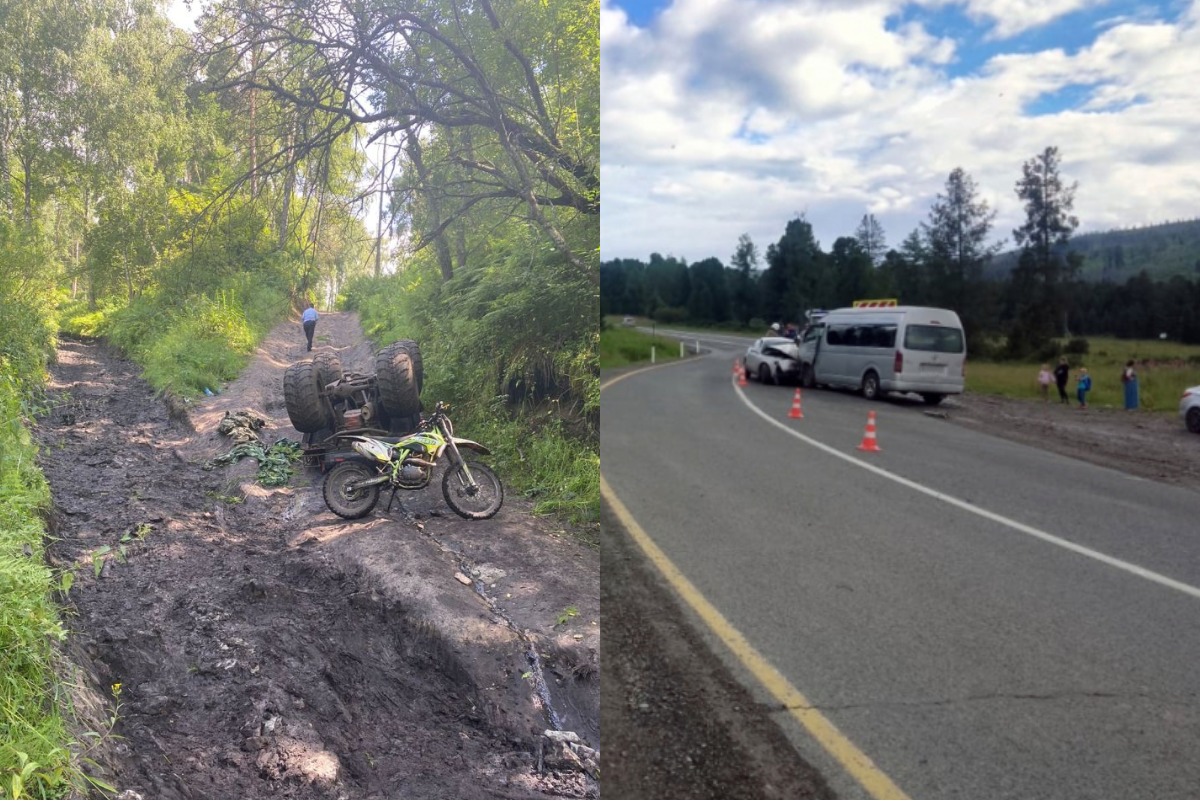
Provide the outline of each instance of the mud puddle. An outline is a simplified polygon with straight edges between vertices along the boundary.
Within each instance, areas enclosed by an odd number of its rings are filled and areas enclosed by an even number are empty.
[[[268,493],[252,485],[253,461],[226,471],[204,471],[202,454],[221,446],[207,437],[203,408],[175,421],[128,363],[97,344],[64,342],[53,375],[53,409],[38,425],[42,464],[56,504],[48,560],[76,575],[67,600],[68,657],[81,729],[116,734],[99,740],[81,735],[89,772],[119,789],[148,797],[212,798],[459,797],[598,797],[593,758],[598,742],[598,628],[556,626],[540,607],[559,608],[573,599],[598,623],[598,568],[595,606],[578,585],[595,560],[567,539],[548,536],[547,523],[527,520],[519,507],[502,511],[491,528],[464,529],[424,495],[353,525],[322,512],[318,474],[302,470],[289,488]],[[270,405],[274,377],[259,370],[221,400],[257,409]],[[537,558],[566,563],[572,595],[556,595]],[[587,732],[574,744],[553,741],[542,732],[573,724]],[[583,698],[579,715],[559,711],[553,686],[563,698]],[[285,333],[283,354],[263,353],[283,369],[294,355]],[[546,691],[540,694],[530,657],[545,663]],[[274,435],[296,438],[277,407]],[[464,570],[475,579],[470,589],[452,577]]]

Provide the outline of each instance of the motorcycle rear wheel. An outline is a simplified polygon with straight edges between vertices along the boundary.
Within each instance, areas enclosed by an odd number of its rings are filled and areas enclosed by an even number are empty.
[[[379,484],[355,490],[348,489],[352,484],[372,478],[373,474],[363,465],[353,462],[343,462],[335,467],[326,475],[323,486],[323,496],[328,507],[334,514],[347,519],[359,519],[370,513],[377,504],[380,493]]]
[[[475,486],[471,487],[465,472],[461,466],[450,465],[445,472],[442,483],[443,496],[452,510],[465,519],[474,520],[488,519],[495,515],[503,504],[504,492],[501,482],[492,469],[483,463],[473,461],[465,463],[475,481]]]

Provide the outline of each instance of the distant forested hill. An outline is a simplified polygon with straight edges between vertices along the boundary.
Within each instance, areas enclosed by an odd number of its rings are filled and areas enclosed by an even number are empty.
[[[1153,280],[1164,280],[1176,275],[1193,279],[1200,278],[1200,219],[1143,227],[1077,235],[1070,240],[1069,249],[1085,256],[1080,276],[1084,281],[1120,284],[1144,270]],[[987,272],[988,278],[1002,278],[1007,276],[1016,264],[1019,252],[1009,251],[995,256]]]

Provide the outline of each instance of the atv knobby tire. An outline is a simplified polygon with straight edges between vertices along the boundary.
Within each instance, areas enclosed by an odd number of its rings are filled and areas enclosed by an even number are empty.
[[[340,380],[344,374],[339,356],[336,352],[324,350],[314,354],[313,361],[317,368],[318,379],[319,385],[323,388],[329,384]]]
[[[284,392],[285,404],[289,418],[294,428],[301,433],[315,433],[332,426],[326,403],[322,400],[318,374],[318,366],[311,361],[305,361],[291,365],[286,369],[284,377]]]
[[[412,362],[417,386],[417,392],[419,396],[423,390],[423,360],[418,343],[414,340],[398,340],[395,345],[405,344]]]
[[[391,419],[408,418],[420,414],[420,389],[417,366],[420,359],[419,350],[412,340],[401,340],[391,344],[379,352],[376,358],[376,373],[380,400]]]

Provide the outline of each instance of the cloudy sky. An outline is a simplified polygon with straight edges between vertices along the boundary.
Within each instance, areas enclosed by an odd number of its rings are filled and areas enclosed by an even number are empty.
[[[1075,208],[1083,232],[1200,217],[1200,0],[1133,2],[1092,0],[601,0],[602,88],[602,258],[642,258],[657,252],[694,262],[713,255],[727,263],[742,232],[750,235],[761,253],[781,236],[787,221],[801,213],[812,223],[820,245],[827,251],[838,236],[851,235],[867,212],[881,221],[889,246],[896,246],[924,219],[951,170],[960,166],[975,180],[981,195],[998,212],[993,237],[1011,246],[1011,230],[1024,220],[1014,189],[1022,164],[1051,145],[1060,148],[1062,177],[1078,183]]]

